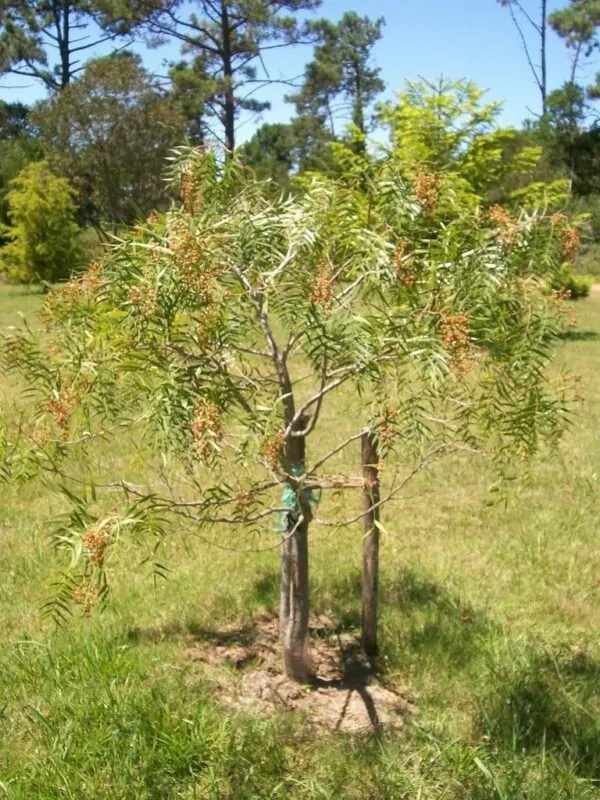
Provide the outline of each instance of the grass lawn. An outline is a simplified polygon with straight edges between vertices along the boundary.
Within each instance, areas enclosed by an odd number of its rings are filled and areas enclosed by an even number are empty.
[[[539,458],[528,475],[515,483],[507,503],[496,502],[490,488],[493,477],[479,459],[440,462],[409,485],[405,496],[385,509],[383,518],[381,638],[386,681],[412,695],[419,711],[398,734],[354,738],[344,735],[316,737],[303,720],[284,715],[267,718],[222,709],[204,669],[185,655],[191,640],[205,630],[252,618],[277,606],[278,551],[243,556],[208,547],[197,539],[175,534],[165,546],[170,578],[155,584],[133,549],[125,552],[114,570],[112,601],[104,614],[75,620],[58,630],[40,616],[40,604],[50,592],[58,564],[47,545],[48,521],[57,503],[40,482],[21,487],[0,486],[0,795],[17,800],[191,798],[250,800],[285,798],[480,800],[597,798],[600,791],[600,422],[600,294],[576,304],[578,326],[562,343],[556,358],[580,375],[583,400],[560,450]],[[315,528],[311,537],[311,584],[313,609],[331,615],[351,631],[360,609],[359,576],[361,533],[359,525],[346,529]],[[20,324],[19,310],[34,324],[42,296],[1,289],[0,328]]]

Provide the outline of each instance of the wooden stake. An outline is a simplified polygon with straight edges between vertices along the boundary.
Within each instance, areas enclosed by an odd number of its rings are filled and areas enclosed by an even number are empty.
[[[379,510],[380,492],[377,441],[374,432],[368,431],[363,433],[361,440],[361,455],[363,478],[364,535],[363,548],[362,614],[362,647],[367,655],[375,656],[377,652],[377,630],[379,567]]]

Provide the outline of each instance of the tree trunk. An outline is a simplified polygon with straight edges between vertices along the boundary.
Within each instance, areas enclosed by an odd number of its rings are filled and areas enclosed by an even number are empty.
[[[288,475],[288,490],[295,499],[295,507],[286,513],[286,528],[282,545],[280,625],[280,631],[283,650],[283,662],[285,675],[294,680],[306,683],[310,678],[310,670],[306,650],[308,634],[309,595],[308,529],[311,516],[311,510],[305,490],[298,487],[305,468],[305,436],[289,437],[285,447],[285,464]],[[302,430],[308,421],[302,417],[297,426],[297,430]]]
[[[540,40],[540,70],[541,74],[540,87],[542,103],[542,113],[545,118],[547,111],[547,48],[546,43],[547,29],[547,0],[541,0]]]
[[[231,24],[226,3],[222,1],[221,8],[222,55],[224,90],[223,113],[223,121],[225,138],[226,154],[228,158],[233,158],[235,143],[235,102],[233,81],[234,77],[233,72],[231,37]]]
[[[379,565],[379,510],[380,492],[378,462],[378,450],[375,435],[371,432],[364,432],[361,441],[361,455],[364,484],[363,496],[364,514],[363,565],[362,600],[362,645],[366,655],[373,656],[377,654],[377,625],[378,603]]]
[[[288,523],[284,535],[284,539],[282,543],[281,558],[280,599],[280,639],[283,646],[288,626],[290,615],[291,566],[291,542],[289,537],[290,529],[290,520],[288,516]]]
[[[61,89],[69,85],[71,77],[70,50],[70,22],[69,18],[70,12],[70,0],[63,0],[62,9],[62,30],[57,34],[61,63]],[[57,12],[56,19],[61,19]]]
[[[288,563],[287,569],[289,575],[288,612],[283,639],[283,649],[284,671],[287,677],[300,682],[309,682],[310,672],[306,650],[306,644],[308,636],[309,595],[308,548],[308,522],[303,520],[294,524],[295,530],[286,543],[290,547],[284,547],[284,556]]]
[[[359,62],[355,63],[355,71],[354,88],[355,94],[353,102],[353,123],[360,131],[366,137],[366,125],[364,115],[364,111],[362,90],[361,69]],[[365,153],[366,149],[365,141],[363,140],[355,144],[354,149],[357,154],[362,155]]]

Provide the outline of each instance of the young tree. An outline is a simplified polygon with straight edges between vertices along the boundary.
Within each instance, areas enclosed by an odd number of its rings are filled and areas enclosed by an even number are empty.
[[[367,17],[361,17],[355,12],[346,12],[337,23],[323,20],[313,26],[319,37],[319,45],[315,48],[314,59],[306,66],[303,85],[298,93],[288,96],[288,100],[295,103],[297,112],[301,116],[312,116],[328,124],[334,137],[336,119],[346,116],[364,137],[368,131],[369,123],[367,117],[368,109],[385,87],[380,75],[380,69],[372,64],[372,49],[381,36],[381,30],[384,24],[383,18],[372,21]]]
[[[167,518],[183,518],[190,531],[224,546],[244,549],[244,532],[264,533],[272,519],[280,519],[281,545],[281,625],[285,673],[300,681],[311,677],[306,651],[309,609],[308,550],[309,526],[349,524],[347,508],[325,520],[316,514],[320,491],[363,485],[362,479],[329,471],[346,448],[357,447],[366,431],[376,435],[382,459],[395,446],[401,454],[399,469],[386,469],[379,505],[397,496],[412,474],[443,453],[489,447],[499,456],[534,452],[542,437],[558,434],[563,404],[545,375],[555,329],[554,302],[541,290],[540,279],[551,274],[568,239],[565,221],[540,211],[512,216],[498,209],[490,213],[453,203],[453,186],[407,176],[397,155],[372,162],[348,150],[345,178],[306,177],[303,190],[285,200],[271,195],[236,164],[199,151],[188,153],[177,166],[182,186],[183,206],[133,231],[102,264],[48,299],[49,332],[42,342],[18,333],[6,343],[7,361],[25,374],[38,399],[33,425],[19,429],[27,453],[62,484],[74,506],[57,535],[57,545],[72,549],[72,561],[53,611],[63,615],[73,599],[87,606],[106,593],[107,564],[125,530],[163,535]],[[92,446],[98,437],[129,442],[131,461],[117,470]],[[436,204],[456,209],[454,217],[435,220]],[[344,410],[337,419],[331,399],[342,392]],[[363,398],[355,416],[346,411],[353,396]],[[153,465],[144,476],[139,465]]]
[[[426,172],[439,174],[443,173],[447,182],[452,182],[457,195],[476,206],[483,201],[502,202],[510,199],[510,191],[502,190],[518,179],[516,188],[522,188],[522,180],[527,183],[542,154],[540,148],[522,140],[515,128],[498,128],[497,119],[502,106],[498,103],[484,103],[484,91],[469,80],[449,81],[442,78],[437,82],[423,81],[407,82],[405,90],[397,93],[395,101],[379,105],[379,121],[390,130],[391,149],[403,162],[407,171],[414,176]],[[565,186],[559,183],[555,188],[562,194]]]
[[[169,202],[164,177],[164,161],[170,149],[180,143],[184,137],[185,122],[174,100],[160,92],[138,56],[120,54],[89,62],[81,78],[58,96],[43,103],[35,111],[34,118],[42,136],[51,162],[58,171],[68,177],[78,193],[84,219],[102,231],[106,225],[117,226],[130,223]]]
[[[539,0],[534,8],[528,7],[527,0],[523,3],[519,0],[497,0],[502,6],[508,8],[512,21],[521,41],[528,65],[540,94],[542,117],[546,114],[546,104],[548,92],[547,75],[547,38],[548,16],[548,0]],[[535,44],[530,44],[530,38],[527,31],[534,36]],[[539,55],[535,55],[536,49]]]
[[[236,141],[236,123],[242,111],[257,113],[268,108],[270,104],[255,99],[256,90],[272,81],[268,74],[259,77],[258,66],[264,66],[263,58],[268,51],[300,42],[308,32],[307,26],[298,26],[295,14],[317,8],[321,0],[197,0],[194,12],[190,14],[188,4],[178,0],[138,0],[124,4],[117,0],[113,0],[112,15],[119,29],[142,30],[159,41],[175,39],[182,43],[182,50],[193,58],[191,69],[201,60],[202,71],[209,79],[207,95],[204,99],[204,124],[224,145],[229,155],[234,152]]]
[[[39,80],[52,92],[63,89],[82,71],[85,55],[102,43],[114,39],[116,34],[100,27],[104,20],[102,4],[91,0],[8,0],[0,5],[0,74],[10,73]]]
[[[11,183],[8,195],[10,226],[5,228],[3,232],[10,242],[0,250],[0,272],[4,273],[8,280],[15,283],[54,282],[69,276],[79,262],[78,234],[79,230],[75,220],[76,207],[73,190],[66,180],[53,174],[45,162],[34,162],[26,167]]]

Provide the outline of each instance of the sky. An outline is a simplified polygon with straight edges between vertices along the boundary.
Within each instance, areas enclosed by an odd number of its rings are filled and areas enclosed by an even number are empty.
[[[318,15],[337,20],[348,9],[373,18],[383,16],[386,22],[381,41],[375,47],[374,56],[387,87],[385,96],[392,98],[394,91],[401,89],[406,79],[446,77],[450,79],[469,78],[488,91],[487,99],[503,103],[501,123],[516,126],[539,111],[540,100],[517,33],[512,24],[508,10],[500,6],[497,0],[324,0]],[[289,87],[274,84],[261,91],[256,97],[271,102],[271,109],[263,113],[260,120],[244,119],[238,132],[238,142],[248,138],[260,122],[286,122],[294,109],[282,100]],[[301,76],[305,62],[310,60],[311,48],[305,46],[274,51],[266,61],[271,79],[287,79]],[[44,96],[43,88],[28,80],[9,75],[0,78],[0,99],[30,103]],[[550,31],[548,54],[549,88],[559,87],[569,72],[569,53],[558,38]],[[178,58],[178,45],[174,43],[160,49],[149,51],[139,47],[147,67],[156,72],[165,73],[164,63]],[[594,63],[583,67],[580,78],[590,83],[595,73]],[[536,12],[539,0],[522,0],[526,7]],[[566,4],[566,0],[550,0],[550,11]],[[106,53],[106,46],[97,55]]]

